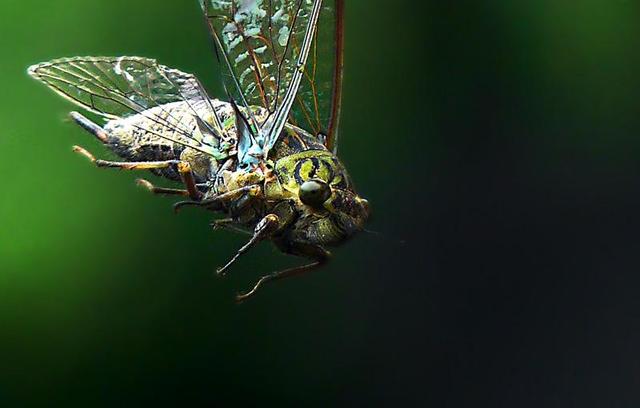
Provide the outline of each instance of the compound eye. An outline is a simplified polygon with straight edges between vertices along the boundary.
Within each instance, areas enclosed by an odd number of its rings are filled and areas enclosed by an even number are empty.
[[[304,182],[300,187],[299,192],[299,198],[303,203],[312,207],[321,207],[324,202],[331,196],[331,190],[328,184],[322,180],[315,179]]]

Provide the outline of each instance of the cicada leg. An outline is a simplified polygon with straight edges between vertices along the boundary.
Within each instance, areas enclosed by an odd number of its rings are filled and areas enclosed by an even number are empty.
[[[138,183],[148,188],[153,192],[157,192],[165,194],[177,194],[189,196],[193,200],[200,200],[202,195],[197,188],[191,167],[188,162],[177,160],[139,162],[119,162],[96,159],[95,156],[85,149],[79,146],[73,146],[73,151],[87,158],[98,167],[105,168],[116,168],[124,170],[147,170],[167,168],[174,165],[178,167],[178,171],[187,190],[161,189],[156,187],[145,180],[141,182],[138,179]]]
[[[272,281],[280,280],[291,277],[298,276],[315,269],[327,263],[331,255],[330,252],[319,246],[306,244],[292,243],[288,244],[276,241],[276,243],[283,252],[294,255],[308,258],[314,260],[312,263],[272,273],[261,277],[250,291],[236,296],[236,301],[241,302],[254,295],[262,285]]]
[[[255,196],[260,194],[261,189],[259,185],[251,185],[238,188],[204,200],[184,201],[174,204],[174,210],[177,212],[183,208],[188,206],[207,207],[211,208],[212,207],[221,206],[230,202],[237,200],[243,196],[248,195]]]
[[[224,219],[219,219],[213,220],[210,224],[211,227],[215,230],[223,229],[228,227],[234,224],[235,220],[232,218],[222,218]]]
[[[223,266],[217,269],[218,276],[224,276],[229,267],[241,256],[248,251],[258,243],[264,240],[272,238],[278,232],[283,230],[291,221],[295,214],[289,202],[283,202],[273,207],[271,213],[263,217],[256,225],[250,240],[236,252],[232,259]],[[232,218],[220,220],[212,225],[233,226],[233,223],[237,221]],[[237,189],[226,194],[228,194],[241,189]],[[247,192],[241,197],[247,197]],[[233,198],[238,200],[238,196]],[[239,230],[241,233],[246,231]],[[254,190],[253,194],[257,194]],[[225,196],[223,195],[217,197]]]
[[[172,195],[189,196],[189,191],[185,189],[178,189],[158,187],[153,184],[147,180],[141,178],[136,180],[136,182],[138,185],[143,187],[149,191],[154,194],[163,195]]]
[[[95,156],[85,149],[79,146],[74,146],[72,150],[86,157],[98,167],[117,168],[127,170],[143,170],[162,169],[176,165],[186,190],[160,188],[154,186],[149,182],[145,180],[138,180],[138,184],[142,185],[154,193],[161,194],[169,194],[189,196],[193,200],[200,200],[203,194],[198,190],[190,164],[182,160],[151,161],[145,162],[118,162],[96,159]],[[77,124],[90,133],[103,143],[108,143],[108,133],[100,126],[77,112],[71,112],[70,116]]]
[[[215,230],[224,229],[234,232],[245,234],[253,234],[249,231],[236,226],[237,220],[233,218],[225,218],[221,219],[214,220],[210,223],[211,227]]]
[[[270,238],[272,234],[278,230],[280,226],[280,220],[278,216],[274,214],[267,214],[256,226],[252,238],[243,246],[239,249],[232,259],[223,266],[217,269],[217,274],[220,276],[224,276],[227,270],[238,258],[249,250],[258,243],[266,239]]]

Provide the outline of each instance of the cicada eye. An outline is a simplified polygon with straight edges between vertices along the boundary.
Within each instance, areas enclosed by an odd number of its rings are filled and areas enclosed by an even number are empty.
[[[312,207],[321,207],[324,202],[331,196],[331,190],[328,184],[321,180],[313,179],[315,180],[308,180],[301,185],[299,191],[299,198],[303,203]]]

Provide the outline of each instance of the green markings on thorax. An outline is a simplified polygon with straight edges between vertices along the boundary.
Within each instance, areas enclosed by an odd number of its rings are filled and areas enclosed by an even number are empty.
[[[330,152],[323,150],[309,150],[280,158],[275,165],[275,172],[283,188],[292,192],[297,192],[301,184],[310,179],[320,179],[328,183],[333,187],[343,189],[348,189],[350,185],[346,171],[337,158]]]

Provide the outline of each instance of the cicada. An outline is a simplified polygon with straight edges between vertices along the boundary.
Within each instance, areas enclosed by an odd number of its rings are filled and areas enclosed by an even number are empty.
[[[122,159],[118,161],[101,160],[82,147],[74,146],[75,151],[86,157],[98,167],[148,171],[183,185],[179,188],[160,187],[140,178],[137,182],[155,194],[185,196],[174,207],[196,206],[221,214],[211,223],[214,227],[249,233],[251,237],[217,273],[224,276],[234,262],[261,241],[270,240],[284,253],[309,259],[311,263],[265,275],[248,291],[237,296],[239,302],[251,296],[265,283],[300,274],[325,264],[331,255],[325,247],[338,245],[362,229],[369,214],[368,202],[356,193],[348,173],[336,154],[341,98],[343,55],[343,1],[301,0],[202,0],[200,4],[222,72],[224,99],[210,98],[200,81],[193,75],[158,64],[155,60],[141,57],[78,57],[59,59],[31,66],[27,73],[80,107],[103,118],[106,123],[98,124],[77,112],[70,113],[72,119]]]

